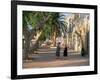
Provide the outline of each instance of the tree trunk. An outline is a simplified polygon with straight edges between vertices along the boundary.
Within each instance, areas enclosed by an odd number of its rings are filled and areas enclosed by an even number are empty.
[[[81,52],[82,56],[90,55],[89,54],[89,33],[86,33],[86,34],[82,40],[82,54]]]
[[[28,55],[30,52],[30,41],[31,40],[27,39],[25,41],[25,47],[24,52],[25,58],[24,56],[25,60],[29,58]]]
[[[22,40],[26,42],[24,43],[23,41],[23,47],[24,45],[23,50],[23,59],[26,59],[24,60],[28,59],[28,55],[30,46],[30,41],[29,36],[30,34],[27,29],[26,27],[27,26],[23,27],[23,32],[24,40]]]
[[[54,32],[53,35],[53,46],[56,46],[56,32]]]
[[[37,37],[35,44],[34,43],[32,50],[31,48],[30,53],[32,53],[33,54],[35,50],[37,50],[38,47],[39,49],[39,44],[40,38],[42,34],[42,32],[40,32]]]
[[[85,36],[85,43],[84,41],[85,48],[84,46],[85,51],[85,55],[89,55],[89,32],[87,32]]]
[[[85,40],[85,36],[84,38],[80,32],[80,35],[77,31],[76,33],[79,37],[81,41],[81,47],[82,45],[81,52],[81,56],[85,56],[86,53],[86,49],[85,44],[86,46]]]

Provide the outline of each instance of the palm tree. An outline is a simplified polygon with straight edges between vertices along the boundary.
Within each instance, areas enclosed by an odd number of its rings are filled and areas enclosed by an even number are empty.
[[[56,46],[56,37],[59,36],[60,36],[60,29],[59,25],[60,27],[59,22],[59,13],[50,13],[51,16],[48,21],[47,24],[49,24],[48,27],[50,27],[50,37],[52,41],[53,39],[53,46]]]
[[[24,53],[25,57],[23,58],[28,59],[28,54],[32,52],[33,51],[35,51],[33,50],[37,48],[36,44],[37,45],[39,40],[39,36],[37,40],[37,41],[35,45],[36,47],[34,49],[30,49],[30,43],[33,38],[34,38],[34,34],[35,35],[39,32],[41,32],[40,36],[42,34],[42,30],[45,23],[49,18],[49,14],[48,16],[47,13],[39,12],[27,11],[23,11],[23,29],[24,43],[25,41],[24,46]]]
[[[53,39],[53,44],[55,47],[56,43],[56,37],[59,36],[60,36],[60,30],[59,17],[59,13],[47,12],[41,12],[27,11],[23,11],[23,29],[24,43],[25,41],[24,46],[24,51],[25,59],[28,59],[28,54],[32,53],[30,52],[34,53],[34,49],[35,51],[38,47],[38,45],[39,41],[43,40],[43,41],[47,39],[45,38],[51,37],[52,41]],[[31,41],[37,34],[38,36],[34,45],[33,48],[30,48],[30,43]]]

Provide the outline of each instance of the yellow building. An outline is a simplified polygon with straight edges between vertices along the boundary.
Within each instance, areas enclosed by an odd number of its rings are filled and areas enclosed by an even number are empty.
[[[67,45],[69,49],[73,49],[75,51],[81,51],[82,45],[82,44],[86,44],[85,43],[87,44],[87,41],[86,42],[87,37],[85,36],[87,36],[87,32],[89,32],[89,15],[77,14],[70,14],[72,15],[67,16],[65,20],[68,24],[67,26],[68,30],[67,37]],[[76,16],[77,15],[78,19],[77,21],[74,21],[74,19]],[[82,42],[79,36],[79,34],[82,38]],[[85,48],[87,45],[83,45]],[[77,35],[76,33],[77,31]]]

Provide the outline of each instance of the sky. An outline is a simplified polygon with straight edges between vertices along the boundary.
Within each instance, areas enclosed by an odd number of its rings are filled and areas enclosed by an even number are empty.
[[[66,17],[71,15],[75,13],[64,12],[59,14],[62,15],[66,15],[61,18],[64,18],[66,16]],[[79,18],[83,19],[84,17],[84,16],[88,15],[89,16],[91,15],[87,13],[80,13],[80,15],[81,17]],[[63,20],[64,19],[62,19],[62,20]]]

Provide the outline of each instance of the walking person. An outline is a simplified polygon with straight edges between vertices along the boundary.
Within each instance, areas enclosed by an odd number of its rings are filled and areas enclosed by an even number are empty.
[[[57,45],[56,54],[57,58],[60,57],[60,43],[59,41]]]
[[[63,51],[63,56],[68,56],[68,52],[67,45],[65,45],[64,52]]]

